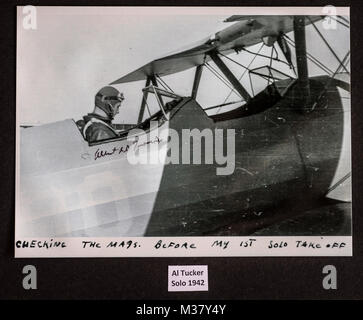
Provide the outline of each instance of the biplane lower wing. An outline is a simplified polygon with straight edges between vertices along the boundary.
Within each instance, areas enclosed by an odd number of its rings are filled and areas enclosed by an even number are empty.
[[[112,82],[111,85],[143,80],[150,76],[154,75],[165,76],[186,70],[196,66],[201,65],[210,60],[208,53],[213,51],[222,52],[225,54],[229,54],[237,50],[252,46],[261,42],[267,37],[275,38],[282,34],[293,31],[293,16],[255,16],[250,19],[243,19],[209,37],[187,47],[150,62],[138,69]],[[307,25],[311,23],[322,19],[322,16],[306,16],[305,23]],[[233,16],[233,21],[240,20],[239,16]]]

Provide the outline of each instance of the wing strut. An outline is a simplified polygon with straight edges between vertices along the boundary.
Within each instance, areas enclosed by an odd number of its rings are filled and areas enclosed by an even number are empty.
[[[305,25],[305,16],[294,16],[293,25],[294,23],[294,32],[296,48],[296,60],[297,64],[298,80],[300,95],[302,99],[303,104],[301,107],[301,111],[309,110],[310,98],[310,87],[308,75],[308,70],[306,50]]]
[[[142,122],[143,116],[144,116],[145,106],[147,106],[147,101],[148,91],[145,91],[143,95],[142,101],[138,118],[138,124]],[[150,85],[150,81],[154,87],[158,87],[156,76],[154,74],[152,75],[147,77],[145,88],[146,88]],[[159,91],[155,90],[154,91],[155,95],[157,100],[159,104],[163,105],[163,100],[161,95],[160,95]],[[150,115],[150,110],[148,110],[149,112]]]
[[[216,52],[213,51],[209,53],[209,54],[214,63],[215,63],[225,76],[237,91],[246,101],[247,102],[252,98],[249,94],[238,80],[224,63],[220,58]]]
[[[154,87],[158,87],[158,84],[155,76],[154,74],[150,76],[151,81]],[[163,104],[163,101],[162,96],[158,93],[160,92],[156,92],[156,96],[159,101]]]
[[[144,95],[143,93],[142,100],[140,110],[139,112],[137,124],[141,123],[143,118],[145,109],[146,103],[148,93],[147,91]],[[150,77],[147,77],[147,78],[146,82],[145,87],[148,87],[150,84]]]
[[[196,67],[196,70],[193,85],[191,97],[194,99],[196,99],[197,94],[201,77],[203,69],[203,65],[200,65]]]

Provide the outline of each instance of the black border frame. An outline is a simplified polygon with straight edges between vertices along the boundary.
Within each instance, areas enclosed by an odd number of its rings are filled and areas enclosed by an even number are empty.
[[[119,1],[71,0],[26,2],[25,1],[1,1],[0,20],[1,47],[0,56],[2,70],[0,74],[1,92],[0,98],[1,114],[0,141],[1,145],[0,226],[0,299],[12,300],[55,299],[135,299],[193,300],[226,299],[231,300],[254,299],[363,299],[363,279],[361,275],[363,263],[362,211],[361,188],[363,170],[361,163],[362,155],[363,109],[361,105],[363,98],[363,90],[360,76],[363,71],[362,47],[363,11],[363,2],[356,0],[333,0],[329,2],[317,0],[279,0],[272,2],[259,0],[223,1],[177,0],[169,1],[135,1],[127,0]],[[331,5],[351,7],[352,93],[352,135],[353,239],[353,257],[286,257],[282,258],[270,257],[172,258],[32,258],[24,259],[14,258],[15,196],[15,151],[16,43],[16,5],[63,5],[112,6],[117,5],[213,6],[317,6]],[[167,266],[177,264],[201,264],[209,266],[209,292],[167,292]],[[22,267],[28,264],[36,265],[38,273],[38,290],[24,290],[22,286]],[[329,264],[334,265],[338,273],[338,290],[324,290],[322,286],[322,267]]]

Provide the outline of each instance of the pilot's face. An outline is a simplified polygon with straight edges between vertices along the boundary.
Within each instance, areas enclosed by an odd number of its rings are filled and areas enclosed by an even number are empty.
[[[114,118],[119,112],[119,109],[121,105],[121,102],[119,101],[112,103],[113,115]]]
[[[121,102],[117,102],[115,105],[115,115],[119,113],[119,109],[121,105]]]

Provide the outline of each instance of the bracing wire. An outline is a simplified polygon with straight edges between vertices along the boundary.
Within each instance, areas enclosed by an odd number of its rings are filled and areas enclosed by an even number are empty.
[[[209,63],[205,63],[205,65],[210,72],[214,75],[223,83],[230,89],[234,92],[239,96],[240,96],[238,92],[232,87],[231,86],[227,80],[226,80],[221,76],[218,73],[213,67],[211,67]]]
[[[340,65],[342,64],[341,61],[336,53],[321,33],[312,20],[311,20],[308,15],[307,17],[316,31],[323,41],[327,46],[331,52],[338,61]],[[343,64],[343,67],[348,74],[350,74],[350,73]]]
[[[157,78],[162,83],[160,84],[164,84],[164,89],[168,90],[174,93],[174,92],[168,84],[158,75],[156,76]]]
[[[156,76],[156,80],[158,84],[160,84],[166,91],[167,89],[165,85],[164,87],[164,85],[160,80],[160,78]]]
[[[249,71],[249,68],[236,61],[229,57],[225,55],[220,52],[219,54],[229,60],[240,66]]]
[[[349,50],[336,70],[332,76],[326,84],[325,86],[325,90],[328,88],[331,82],[334,78],[340,71],[345,65],[346,64],[348,64],[350,60],[350,50]],[[318,97],[313,105],[313,109],[312,107],[313,110],[324,93],[324,91],[322,91]]]
[[[330,18],[331,19],[335,21],[340,24],[349,29],[350,28],[349,23],[349,21],[346,22],[349,24],[346,24],[342,22],[337,19],[336,20],[333,16],[329,16]],[[341,18],[343,17],[337,16]],[[344,19],[343,21],[345,21]]]
[[[245,51],[246,51],[246,52],[251,54],[255,54],[262,57],[269,59],[270,59],[272,58],[269,56],[261,54],[257,54],[252,52],[245,48],[241,49]],[[287,62],[282,60],[277,57],[273,57],[272,59],[275,61],[283,63],[289,66],[290,68],[290,64]]]
[[[334,72],[326,66],[311,54],[307,52],[306,51],[307,58],[318,67],[328,74],[333,74]],[[285,34],[284,36],[287,41],[291,46],[295,48],[295,42]]]
[[[338,15],[340,16],[336,16],[338,17],[342,20],[348,24],[350,24],[349,20],[348,20],[342,16]]]
[[[247,67],[242,74],[238,79],[240,82],[242,78],[243,78],[247,71],[251,70],[249,69],[252,64],[255,60],[257,56],[260,52],[264,46],[264,43],[262,43],[259,49],[252,59]],[[233,90],[232,89],[225,99],[223,103],[224,105],[226,102],[229,98],[233,92]],[[221,108],[221,107],[217,110],[217,112],[218,114]],[[234,63],[235,61],[231,59]],[[236,63],[238,64],[237,61]]]

